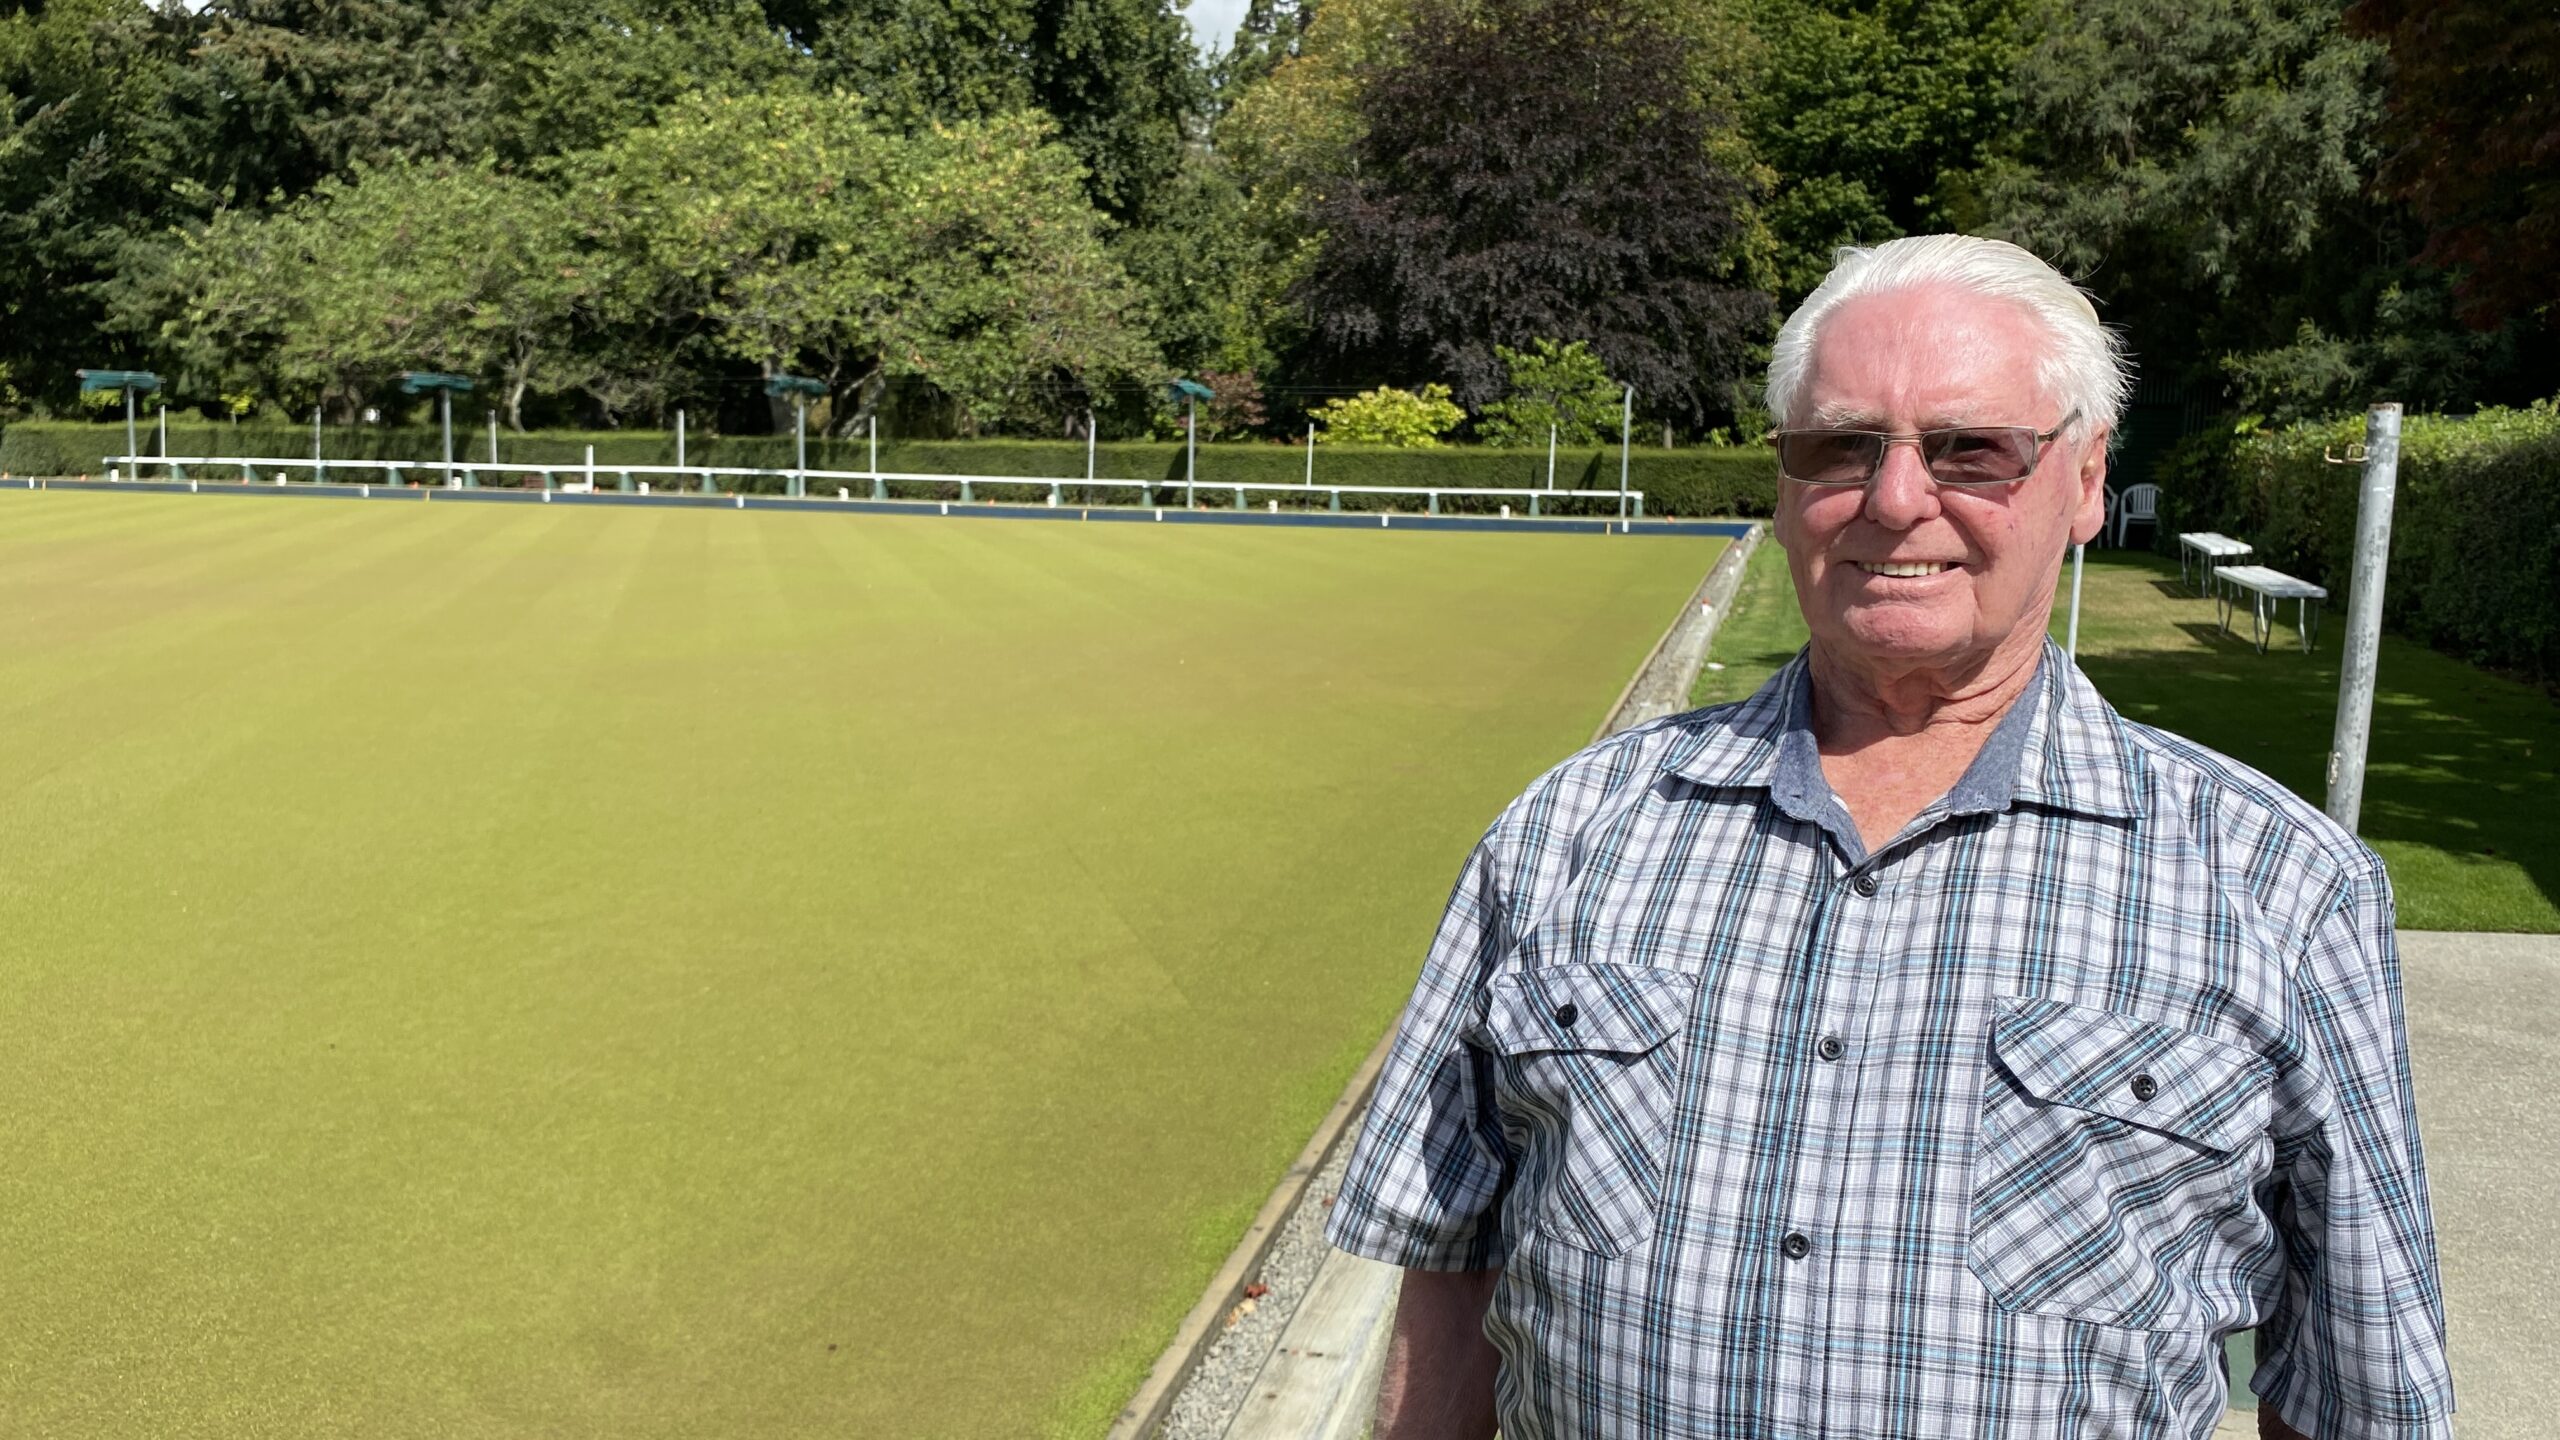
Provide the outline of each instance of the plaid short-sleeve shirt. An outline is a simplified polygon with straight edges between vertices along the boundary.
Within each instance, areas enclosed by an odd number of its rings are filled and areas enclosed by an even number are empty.
[[[1402,1024],[1329,1226],[1336,1245],[1404,1267],[1501,1270],[1486,1328],[1503,1361],[1497,1404],[1506,1440],[1615,1437],[2208,1436],[2226,1407],[2222,1336],[2259,1328],[2258,1394],[2313,1440],[2447,1435],[2452,1404],[2434,1248],[2408,1072],[2388,881],[2372,853],[2275,783],[2202,747],[2118,717],[2058,649],[2048,647],[2039,676],[1957,787],[1870,855],[1820,775],[1802,657],[1749,700],[1638,727],[1573,756],[1506,809],[1467,863]]]

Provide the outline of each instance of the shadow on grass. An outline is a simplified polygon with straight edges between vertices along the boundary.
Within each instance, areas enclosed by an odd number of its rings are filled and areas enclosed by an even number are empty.
[[[2389,852],[2398,844],[2443,852],[2449,874],[2427,883],[2457,882],[2466,861],[2501,861],[2519,868],[2545,901],[2560,907],[2560,830],[2551,813],[2560,796],[2560,710],[2536,693],[2407,642],[2385,638],[2359,828],[2364,838]],[[2181,734],[2258,768],[2317,805],[2327,794],[2326,766],[2338,700],[2338,644],[2327,636],[2319,653],[2301,655],[2289,630],[2278,633],[2266,654],[2205,624],[2177,625],[2205,647],[2084,653],[2081,666],[2126,716]],[[2423,921],[2439,907],[2403,904]]]

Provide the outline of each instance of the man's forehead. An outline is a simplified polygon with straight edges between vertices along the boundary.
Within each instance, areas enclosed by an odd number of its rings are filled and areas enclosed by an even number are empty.
[[[1818,330],[1804,394],[1805,415],[1819,424],[1841,425],[1890,421],[1924,427],[2024,423],[2044,407],[2040,368],[2047,337],[2039,323],[2020,306],[1941,287],[1926,287],[1859,297],[1843,303]]]
[[[1996,403],[1975,395],[1940,398],[1920,405],[1915,412],[1890,413],[1897,408],[1840,399],[1818,400],[1810,416],[1814,423],[1825,426],[1846,427],[1868,427],[1908,418],[1924,428],[2025,423],[2007,412],[2015,406]]]

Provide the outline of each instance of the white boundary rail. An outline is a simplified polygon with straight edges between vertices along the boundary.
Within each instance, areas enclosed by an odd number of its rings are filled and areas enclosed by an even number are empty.
[[[1282,497],[1326,496],[1326,509],[1339,512],[1343,496],[1421,496],[1427,514],[1440,515],[1443,497],[1474,497],[1524,505],[1532,518],[1557,500],[1615,502],[1637,519],[1644,518],[1644,491],[1630,489],[1569,491],[1495,487],[1413,487],[992,475],[653,465],[554,464],[202,456],[111,455],[102,458],[109,478],[142,479],[145,468],[157,468],[176,481],[189,480],[189,469],[236,472],[243,483],[284,485],[295,474],[309,472],[311,483],[367,484],[429,488],[477,488],[484,478],[522,477],[546,491],[593,493],[601,477],[608,489],[649,493],[654,482],[673,481],[661,493],[723,494],[722,480],[780,480],[788,496],[805,499],[812,481],[837,490],[837,498],[852,500],[855,481],[865,487],[865,500],[891,501],[891,484],[957,484],[961,503],[974,503],[977,486],[1047,488],[1047,504],[1063,506],[1067,487],[1132,491],[1131,505],[1145,507],[1157,491],[1182,490],[1186,506],[1198,508],[1200,492],[1233,497],[1233,509],[1249,510],[1248,494],[1265,496],[1274,509]]]

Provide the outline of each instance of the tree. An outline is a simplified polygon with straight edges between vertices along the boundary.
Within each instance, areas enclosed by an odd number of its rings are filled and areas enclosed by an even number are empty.
[[[1552,436],[1562,444],[1579,446],[1597,442],[1620,418],[1623,394],[1598,357],[1582,341],[1560,346],[1552,340],[1538,339],[1525,351],[1497,345],[1495,353],[1508,372],[1504,397],[1484,406],[1476,427],[1477,437],[1494,446],[1544,446]]]
[[[217,178],[225,161],[202,144],[184,104],[183,52],[194,22],[180,14],[157,15],[136,0],[54,0],[0,16],[0,271],[0,403],[44,397],[69,400],[76,366],[142,362],[133,336],[99,333],[106,287],[128,266],[136,237],[152,234],[172,219],[201,213],[206,179]]]
[[[2222,357],[2294,344],[2306,319],[2333,335],[2361,332],[2369,316],[2350,316],[2339,302],[2363,282],[2376,253],[2391,250],[2387,216],[2365,206],[2363,190],[2376,156],[2370,136],[2380,108],[2380,49],[2338,30],[2339,0],[2088,0],[2051,14],[2021,63],[2016,86],[2027,147],[1982,177],[1989,226],[2092,284],[2151,368],[2212,380]]]
[[[893,216],[917,259],[885,364],[892,372],[928,379],[959,401],[971,428],[1053,417],[1094,407],[1097,392],[1113,385],[1152,385],[1164,376],[1160,359],[1148,336],[1144,299],[1103,243],[1104,220],[1084,198],[1079,164],[1038,114],[1017,115],[938,128],[916,142],[921,158],[917,203],[905,217]]]
[[[2560,321],[2560,159],[2560,14],[2542,0],[2360,0],[2346,11],[2349,29],[2387,45],[2391,63],[2387,136],[2393,147],[2379,175],[2381,189],[2409,203],[2428,229],[2422,258],[2436,265],[2461,268],[2460,303],[2464,318],[2483,330],[2518,315]]]
[[[1281,287],[1271,282],[1271,247],[1225,163],[1214,155],[1191,158],[1149,223],[1121,230],[1112,241],[1113,252],[1150,300],[1155,334],[1167,362],[1177,369],[1267,370],[1275,363],[1286,316]]]
[[[1166,0],[835,0],[811,6],[802,20],[831,80],[868,98],[887,126],[913,132],[934,123],[983,120],[1036,107],[1054,119],[1060,140],[1082,161],[1091,200],[1115,221],[1145,220],[1180,167],[1185,136],[1207,101],[1207,85],[1179,11]]]
[[[191,72],[224,146],[255,159],[264,178],[233,197],[236,202],[262,198],[271,190],[294,196],[358,163],[476,158],[485,150],[493,94],[470,38],[485,0],[212,0]]]
[[[472,70],[483,76],[489,95],[480,124],[484,147],[504,165],[520,169],[541,168],[560,156],[600,148],[631,128],[647,123],[682,95],[704,91],[746,94],[810,84],[815,65],[804,53],[794,49],[753,0],[491,0],[473,16],[462,38]]]
[[[2556,372],[2552,348],[2515,333],[2465,334],[2452,318],[2449,274],[2419,260],[2423,229],[2405,208],[2373,193],[2387,63],[2382,47],[2341,28],[2345,0],[2087,0],[2049,14],[2017,77],[2025,144],[1981,179],[1990,227],[2086,279],[2152,376],[2182,377],[2247,409],[2280,414],[2360,407],[2374,398],[2459,406],[2545,394]]]
[[[1761,45],[1745,111],[1751,151],[1777,175],[1765,212],[1778,246],[1776,282],[1783,302],[1791,304],[1820,281],[1837,246],[1960,227],[1969,219],[1969,179],[2013,129],[2016,105],[2010,80],[2027,42],[2030,0],[1755,0],[1749,15]]]
[[[1688,41],[1634,8],[1608,0],[1527,0],[1478,13],[1451,6],[1424,9],[1411,32],[1408,57],[1369,78],[1358,100],[1362,126],[1351,174],[1317,200],[1322,252],[1296,291],[1313,316],[1314,341],[1344,376],[1447,375],[1459,400],[1479,406],[1499,396],[1505,371],[1493,347],[1542,337],[1584,341],[1660,415],[1701,420],[1766,329],[1768,298],[1735,276],[1748,185],[1711,152],[1718,129],[1697,96]]]
[[[875,127],[852,97],[782,90],[755,97],[695,95],[578,164],[578,183],[603,218],[598,238],[618,321],[698,331],[714,351],[755,365],[762,374],[809,373],[828,382],[830,425],[840,434],[859,427],[893,377],[925,379],[956,399],[974,426],[1083,404],[1085,390],[1124,373],[1154,374],[1139,296],[1101,243],[1102,221],[1083,196],[1079,166],[1035,114],[953,124],[907,138]]]
[[[521,430],[525,393],[540,380],[557,381],[590,288],[575,253],[575,228],[567,200],[538,183],[480,166],[397,163],[324,180],[312,193],[269,215],[227,210],[201,231],[181,237],[176,255],[153,274],[165,320],[160,335],[179,363],[181,382],[194,393],[247,393],[322,400],[346,411],[400,370],[433,369],[489,378],[510,424]]]

